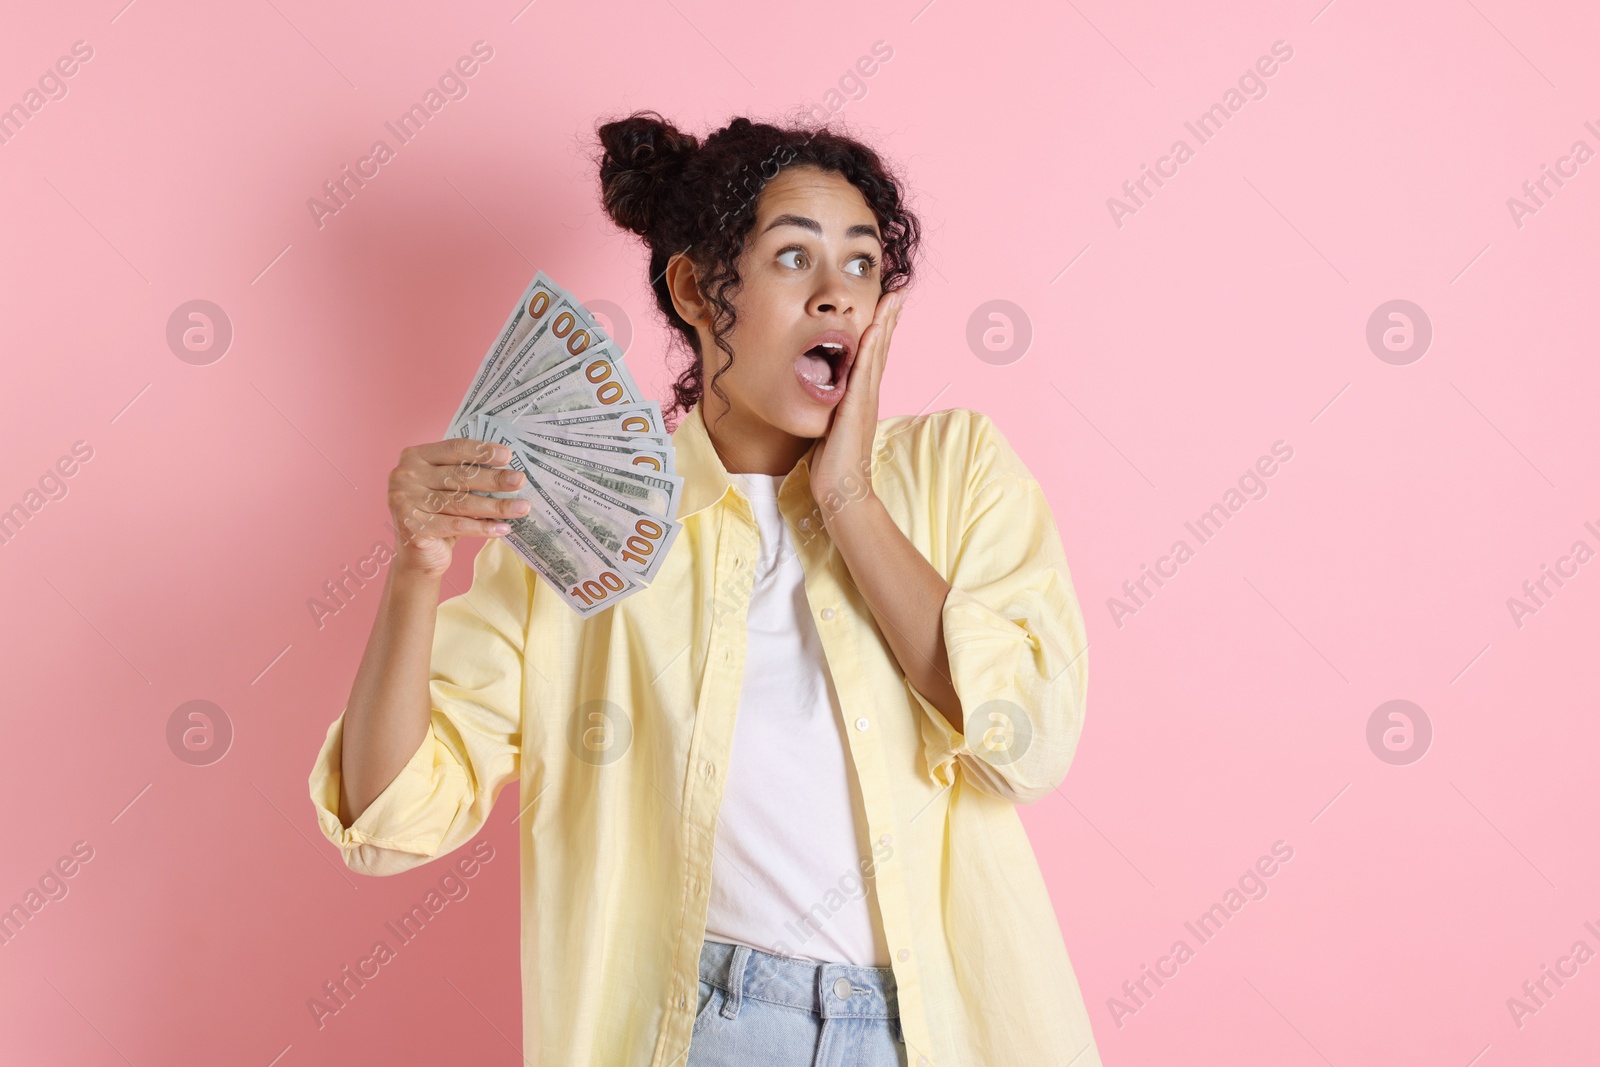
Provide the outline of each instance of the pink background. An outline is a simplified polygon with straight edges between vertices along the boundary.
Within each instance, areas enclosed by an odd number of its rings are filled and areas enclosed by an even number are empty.
[[[658,397],[668,377],[639,247],[605,222],[588,157],[595,118],[653,106],[702,135],[737,113],[775,118],[824,96],[877,40],[894,50],[838,115],[904,169],[928,234],[926,265],[895,338],[883,389],[884,416],[966,405],[992,414],[1048,490],[1092,637],[1088,727],[1062,793],[1023,810],[1108,1064],[1568,1064],[1600,1059],[1600,961],[1590,961],[1519,1027],[1506,1002],[1581,939],[1600,952],[1594,775],[1600,562],[1590,561],[1519,627],[1506,602],[1580,540],[1600,550],[1595,292],[1600,160],[1592,160],[1519,226],[1506,202],[1580,140],[1600,151],[1599,15],[1575,2],[1118,4],[822,3],[752,17],[750,3],[319,5],[293,0],[241,5],[109,3],[38,6],[0,39],[0,105],[10,105],[80,39],[94,54],[0,150],[5,229],[0,509],[19,503],[80,439],[94,454],[0,551],[7,750],[0,907],[11,907],[79,840],[94,854],[0,954],[0,1059],[20,1064],[518,1062],[517,869],[507,797],[484,832],[496,855],[430,929],[319,1030],[305,1002],[447,873],[442,861],[384,881],[348,874],[316,829],[305,780],[327,725],[343,706],[378,596],[373,583],[319,630],[306,603],[385,535],[384,480],[401,447],[438,436],[489,340],[536,267],[630,317],[633,373]],[[1280,839],[1295,853],[1225,928],[1120,1025],[1108,1004],[1214,903]],[[180,361],[165,340],[169,315],[193,298],[216,302],[235,328],[231,348],[208,366]],[[168,747],[168,718],[195,698],[218,704],[235,732],[225,759],[195,767]],[[1367,719],[1389,699],[1414,701],[1434,730],[1423,759],[1394,766],[1368,748]],[[1432,321],[1432,346],[1405,366],[1379,360],[1365,338],[1375,308],[1412,300]],[[480,39],[494,54],[409,145],[384,128]],[[1184,130],[1278,40],[1294,53],[1208,144]],[[1294,453],[1207,545],[1184,530],[1281,439]],[[979,359],[967,341],[968,319],[988,300],[1010,300],[1032,326],[1029,348]],[[305,202],[382,137],[397,153],[339,213],[316,225]],[[1182,136],[1196,154],[1119,227],[1106,202]],[[1181,537],[1196,553],[1120,627],[1107,603]],[[455,588],[469,578],[473,542],[456,559]]]

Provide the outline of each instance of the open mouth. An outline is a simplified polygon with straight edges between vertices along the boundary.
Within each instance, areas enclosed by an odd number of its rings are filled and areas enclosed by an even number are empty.
[[[814,339],[812,344],[797,357],[797,369],[800,375],[808,384],[825,393],[842,388],[847,378],[854,354],[853,342],[847,335],[834,331]]]

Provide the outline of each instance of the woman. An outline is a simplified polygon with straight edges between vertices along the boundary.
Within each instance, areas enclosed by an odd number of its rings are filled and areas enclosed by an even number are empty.
[[[321,826],[354,871],[392,875],[453,851],[479,832],[502,786],[517,780],[523,895],[524,1051],[529,1063],[558,1065],[1098,1065],[1087,1015],[1034,857],[1013,805],[1045,796],[1064,778],[1082,728],[1086,679],[1084,627],[1051,513],[1040,488],[989,418],[967,408],[879,420],[877,395],[920,234],[896,181],[871,149],[823,129],[786,129],[737,119],[702,142],[646,112],[600,126],[602,200],[612,219],[647,242],[656,304],[690,351],[671,408],[683,530],[649,588],[582,621],[498,539],[525,503],[470,493],[518,486],[504,449],[458,439],[406,448],[390,479],[389,505],[408,537],[392,559],[377,619],[345,712],[331,725],[310,782]],[[459,536],[486,536],[469,593],[439,602],[440,584]]]

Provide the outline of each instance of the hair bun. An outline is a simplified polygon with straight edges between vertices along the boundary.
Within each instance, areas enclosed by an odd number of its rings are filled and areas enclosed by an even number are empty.
[[[654,111],[639,111],[623,119],[600,125],[597,131],[604,152],[599,169],[603,206],[616,225],[641,236],[648,236],[653,232],[662,198],[673,190],[687,163],[700,146],[696,138],[679,130]]]

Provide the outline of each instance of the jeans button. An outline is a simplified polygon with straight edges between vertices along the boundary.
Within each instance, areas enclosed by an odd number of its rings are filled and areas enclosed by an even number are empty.
[[[848,999],[851,994],[852,987],[849,979],[845,977],[839,977],[835,982],[833,988],[835,995],[841,999]]]

